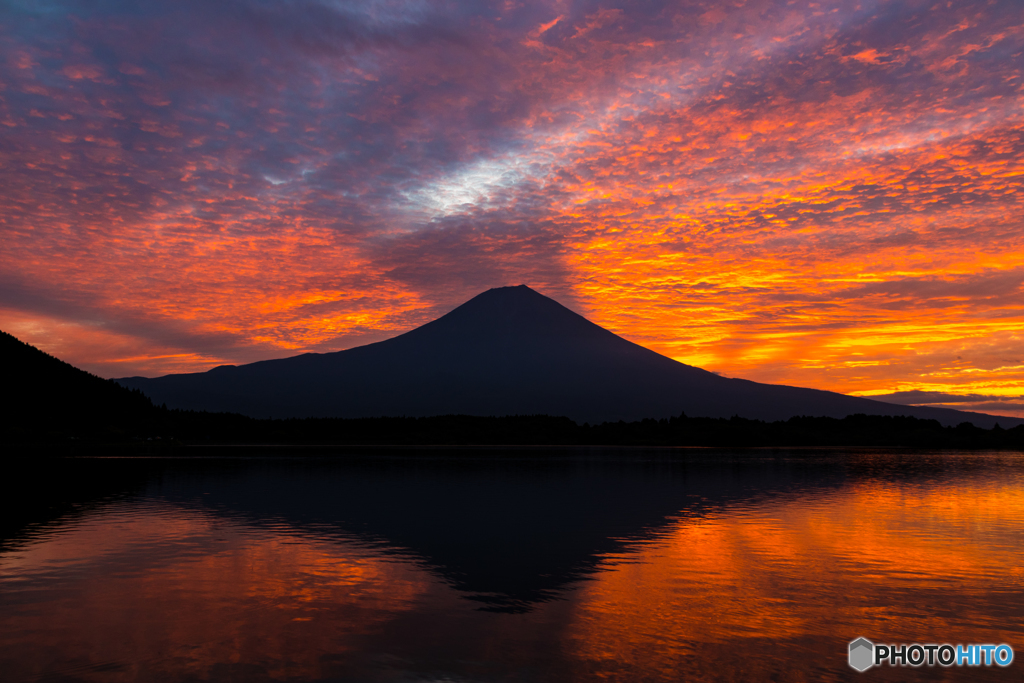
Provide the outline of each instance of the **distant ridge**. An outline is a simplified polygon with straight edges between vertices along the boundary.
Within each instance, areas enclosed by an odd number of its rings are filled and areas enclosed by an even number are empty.
[[[803,415],[841,418],[851,414],[904,415],[937,420],[947,426],[969,421],[980,427],[1013,426],[1024,420],[944,409],[903,406],[823,391],[726,378],[678,362],[615,335],[525,285],[490,289],[436,320],[392,339],[335,353],[310,354],[237,366],[221,366],[204,373],[180,374],[156,378],[130,377],[116,381],[172,408],[235,412],[254,417],[350,417],[463,415],[564,415],[581,423],[678,416],[741,417],[772,421]]]

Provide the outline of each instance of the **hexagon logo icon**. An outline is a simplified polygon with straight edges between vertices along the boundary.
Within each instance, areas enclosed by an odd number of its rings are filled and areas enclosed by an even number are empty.
[[[861,637],[849,643],[849,649],[848,662],[850,667],[860,672],[865,671],[873,665],[873,653],[874,647],[873,643],[862,637]]]

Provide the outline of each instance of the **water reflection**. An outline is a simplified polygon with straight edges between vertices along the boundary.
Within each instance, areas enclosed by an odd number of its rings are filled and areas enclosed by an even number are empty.
[[[1005,642],[1024,652],[1024,608],[1021,542],[1024,523],[1024,457],[1018,454],[691,453],[683,456],[565,457],[565,452],[528,457],[474,458],[225,459],[210,461],[94,461],[74,464],[100,475],[112,467],[124,484],[116,496],[104,485],[97,501],[78,489],[79,501],[54,507],[61,513],[8,533],[0,555],[0,668],[6,681],[443,680],[484,681],[854,679],[845,662],[845,643],[860,634],[880,641]],[[890,679],[1006,679],[1012,670],[924,669],[873,670],[869,675]]]

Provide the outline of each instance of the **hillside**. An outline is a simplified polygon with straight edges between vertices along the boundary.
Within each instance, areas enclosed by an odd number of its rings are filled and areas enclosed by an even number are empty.
[[[112,438],[143,430],[157,417],[157,411],[150,400],[138,390],[128,389],[111,380],[103,379],[79,369],[19,340],[8,333],[0,332],[0,362],[3,368],[4,388],[9,398],[7,406],[0,414],[0,439],[6,441],[49,440],[73,437],[95,437]]]

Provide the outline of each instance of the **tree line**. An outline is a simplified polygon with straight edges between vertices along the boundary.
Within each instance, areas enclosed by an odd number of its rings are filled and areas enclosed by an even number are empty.
[[[258,419],[236,414],[176,410],[154,405],[144,394],[82,371],[0,331],[0,355],[4,360],[9,407],[0,412],[0,442],[11,444],[66,444],[78,442],[96,444],[227,444],[438,445],[515,445],[791,447],[884,447],[1024,450],[1024,427],[983,429],[966,422],[954,427],[943,427],[938,421],[908,417],[853,415],[841,419],[825,417],[794,417],[788,420],[771,422],[735,417],[729,419],[680,416],[665,419],[579,424],[566,417],[539,415],[488,417],[460,415],[417,417]]]

